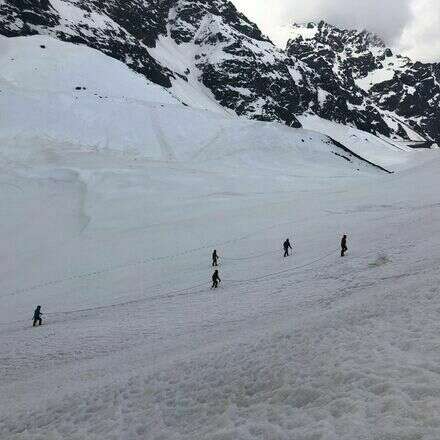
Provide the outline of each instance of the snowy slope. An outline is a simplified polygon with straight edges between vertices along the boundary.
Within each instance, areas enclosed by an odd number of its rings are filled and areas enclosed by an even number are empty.
[[[383,139],[370,133],[364,132],[353,127],[342,125],[319,117],[315,115],[305,115],[298,118],[304,128],[325,134],[340,143],[349,146],[350,150],[387,169],[394,170],[399,170],[406,167],[413,167],[414,153],[411,148],[402,143],[387,139]]]
[[[2,67],[0,78],[9,87],[21,92],[54,92],[83,95],[90,95],[111,98],[146,100],[159,103],[174,104],[180,103],[164,88],[152,83],[130,69],[124,64],[84,45],[76,45],[64,43],[56,39],[37,35],[30,38],[8,38],[0,36],[1,51],[0,56]]]
[[[325,176],[331,166],[350,175],[359,168],[372,168],[356,160],[351,163],[333,153],[340,151],[323,135],[289,128],[275,123],[260,124],[235,117],[185,107],[165,90],[129,70],[125,65],[85,46],[77,46],[47,37],[34,36],[0,40],[3,70],[0,79],[2,86],[1,102],[3,107],[13,110],[5,113],[0,122],[0,137],[3,142],[3,150],[13,158],[46,153],[47,149],[80,150],[86,152],[109,150],[125,155],[138,156],[155,160],[195,160],[199,161],[226,160],[231,156],[238,156],[247,161],[250,156],[258,157],[258,166],[269,167],[274,158],[285,167],[301,168],[306,164],[320,169]]]
[[[212,110],[221,108],[223,113],[238,114],[252,119],[281,122],[290,126],[299,127],[294,113],[298,109],[299,97],[288,67],[294,64],[261,33],[257,26],[237,11],[233,4],[227,0],[193,0],[161,1],[145,0],[141,2],[135,0],[99,2],[88,0],[50,0],[25,5],[19,0],[0,0],[0,34],[11,37],[39,34],[48,35],[69,42],[85,44],[123,62],[132,69],[155,83],[167,88],[177,97],[190,106]]]
[[[0,108],[9,110],[0,117],[0,295],[3,312],[0,317],[0,439],[183,439],[187,440],[262,439],[437,439],[440,379],[438,364],[439,256],[438,158],[435,152],[402,152],[407,170],[390,175],[334,146],[324,134],[184,107],[113,60],[82,46],[75,47],[37,36],[1,41]],[[371,137],[372,148],[357,141],[346,145],[385,164],[402,168],[399,152],[385,144],[383,158]],[[210,291],[210,255],[214,247],[220,252],[221,289]],[[316,120],[314,126],[345,142],[353,136]],[[42,328],[31,328],[32,311],[39,302],[46,314]],[[288,235],[294,244],[294,256],[283,260],[279,246]],[[340,235],[349,234],[349,255],[343,260],[338,256]],[[105,79],[107,71],[119,79],[118,92],[112,92],[111,76]],[[104,80],[96,83],[97,70]]]
[[[193,108],[204,109],[226,115],[239,115],[250,119],[281,123],[293,127],[300,127],[297,116],[311,113],[333,122],[352,126],[375,135],[407,142],[421,141],[424,148],[439,142],[440,96],[440,65],[414,62],[391,51],[378,37],[366,31],[340,29],[324,22],[294,25],[286,50],[278,49],[259,28],[236,9],[229,0],[109,0],[104,2],[95,0],[48,0],[33,2],[18,0],[0,0],[0,35],[11,37],[36,35],[49,35],[63,41],[86,45],[122,62],[147,79],[167,89],[178,100]]]
[[[322,178],[349,178],[382,174],[381,170],[346,153],[322,133],[289,128],[279,124],[256,122],[189,108],[175,102],[168,93],[137,76],[120,63],[86,47],[63,43],[47,37],[35,36],[0,40],[3,49],[0,105],[11,110],[4,113],[0,121],[0,135],[3,161],[20,165],[17,172],[33,178],[47,179],[54,184],[65,181],[80,189],[78,219],[81,231],[135,227],[140,217],[147,216],[146,224],[156,225],[155,215],[139,203],[129,221],[125,216],[133,209],[130,197],[136,197],[146,189],[153,199],[154,206],[161,200],[163,191],[169,188],[170,201],[162,200],[161,215],[169,208],[172,222],[179,217],[179,201],[184,193],[194,202],[205,194],[212,194],[212,201],[242,193],[233,188],[246,187],[258,198],[261,191],[280,191],[298,178],[308,176],[307,189],[320,188]],[[47,261],[36,264],[32,259],[31,280],[21,286],[41,284],[53,271],[64,279],[66,261],[55,254]],[[226,179],[228,188],[218,193],[202,177],[220,173],[219,180]],[[13,294],[7,301],[23,314],[29,306],[25,295],[23,305]],[[95,199],[108,199],[110,213],[95,208]],[[2,279],[3,289],[15,291],[16,279]],[[3,269],[12,273],[18,269],[15,260],[10,260]],[[15,228],[16,217],[13,213],[6,229]],[[13,233],[8,238],[9,246],[14,246],[18,239]],[[112,92],[112,76],[118,79],[118,91]],[[202,193],[197,197],[193,186],[198,182]],[[40,242],[25,235],[22,239],[35,244]],[[99,263],[91,261],[80,272]],[[53,241],[49,229],[44,241]],[[96,303],[86,291],[87,302]],[[66,297],[61,297],[62,304],[66,304]],[[97,71],[102,81],[97,83]],[[178,184],[174,187],[169,184],[174,181]],[[116,203],[116,212],[111,206]],[[365,150],[367,160],[370,153]]]

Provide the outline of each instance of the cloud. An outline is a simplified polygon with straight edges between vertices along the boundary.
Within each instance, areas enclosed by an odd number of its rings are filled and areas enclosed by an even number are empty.
[[[440,0],[288,0],[232,0],[238,8],[254,21],[278,44],[284,43],[287,38],[287,25],[293,21],[298,22],[317,21],[324,20],[339,27],[365,29],[377,33],[391,46],[400,49],[415,59],[440,61]]]
[[[418,0],[412,2],[411,8],[412,10],[412,19],[408,25],[404,28],[399,42],[401,49],[414,59],[421,59],[425,61],[440,62],[440,0]]]

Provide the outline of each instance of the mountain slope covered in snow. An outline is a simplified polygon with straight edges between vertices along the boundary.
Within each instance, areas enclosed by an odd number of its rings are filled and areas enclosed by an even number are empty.
[[[437,152],[400,149],[370,134],[310,115],[300,116],[305,129],[290,128],[280,123],[253,121],[228,113],[204,90],[180,89],[211,106],[212,111],[182,106],[173,87],[166,90],[116,60],[84,45],[73,45],[45,35],[0,39],[0,109],[0,155],[0,303],[0,439],[188,440],[294,440],[437,439],[440,380],[438,346],[440,303],[438,265],[440,256]],[[211,252],[216,248],[220,256],[221,288],[211,291]],[[44,314],[42,327],[32,328],[32,310],[41,303]],[[338,256],[341,234],[347,233],[349,250],[345,259]],[[282,258],[282,242],[289,236],[294,246],[291,258]],[[345,148],[397,173],[390,174],[346,152]]]
[[[268,38],[227,0],[128,1],[70,0],[47,0],[36,2],[24,2],[20,0],[0,0],[0,33],[8,37],[46,34],[68,42],[87,45],[119,60],[154,83],[166,88],[180,101],[192,107],[239,115],[258,120],[281,122],[289,126],[299,127],[298,115],[311,114],[388,138],[432,144],[439,141],[439,65],[416,63],[394,54],[378,38],[366,32],[344,31],[323,23],[295,27],[286,51],[276,48]]]
[[[313,126],[314,132],[294,129],[275,123],[261,124],[226,114],[185,107],[165,89],[148,81],[144,77],[133,72],[123,64],[88,47],[64,43],[46,36],[0,38],[2,70],[0,77],[2,107],[9,109],[0,122],[3,151],[8,150],[11,155],[23,155],[30,147],[33,154],[49,149],[82,148],[86,151],[107,150],[157,160],[198,160],[202,161],[225,160],[230,156],[243,156],[260,155],[258,166],[269,167],[275,154],[286,157],[283,167],[321,167],[324,174],[341,169],[350,174],[361,169],[370,172],[372,167],[366,162],[348,154]],[[395,156],[395,163],[390,164],[392,169],[408,159],[403,153]],[[361,158],[369,160],[369,150],[366,146],[360,153]],[[350,142],[342,142],[348,149]],[[376,165],[382,165],[379,157]]]
[[[31,35],[37,33],[52,35],[65,41],[85,44],[120,60],[152,81],[170,89],[184,102],[190,105],[206,108],[206,101],[214,100],[235,113],[257,119],[283,122],[288,125],[299,126],[294,115],[298,105],[298,96],[285,61],[287,57],[275,48],[253,23],[237,12],[232,3],[222,0],[194,2],[186,0],[157,2],[153,1],[106,2],[83,0],[53,0],[28,5],[25,11],[21,2],[14,0],[2,0],[2,12],[0,16],[0,33],[7,36]],[[194,87],[200,100],[193,99]]]

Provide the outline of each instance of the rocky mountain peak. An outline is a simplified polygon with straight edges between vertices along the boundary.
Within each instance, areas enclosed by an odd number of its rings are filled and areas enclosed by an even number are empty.
[[[438,142],[440,135],[440,124],[434,121],[439,115],[440,89],[438,79],[438,66],[412,62],[409,58],[393,52],[380,37],[371,32],[354,30],[345,30],[322,21],[318,23],[296,24],[292,26],[292,36],[287,45],[287,52],[290,57],[300,60],[316,73],[315,84],[326,93],[326,100],[337,102],[337,97],[343,96],[351,108],[361,111],[364,115],[371,116],[375,113],[379,113],[388,130],[379,122],[368,121],[368,125],[375,127],[379,132],[388,136],[408,138],[420,136]],[[324,103],[321,107],[329,109],[323,116],[329,119],[335,118],[334,114],[342,112],[337,105]],[[314,111],[320,113],[315,107]]]
[[[345,48],[351,47],[351,51],[362,52],[377,49],[386,50],[386,45],[382,39],[377,35],[366,30],[344,29],[330,24],[324,21],[319,22],[297,23],[292,24],[291,35],[287,47],[295,44],[299,44],[307,42],[312,43],[318,47],[326,47],[340,53]]]

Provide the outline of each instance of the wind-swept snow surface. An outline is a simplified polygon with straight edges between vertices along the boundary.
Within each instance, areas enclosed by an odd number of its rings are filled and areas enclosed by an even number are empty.
[[[29,74],[35,65],[31,55],[15,74],[0,73],[0,168],[0,263],[0,439],[73,439],[298,440],[409,439],[438,440],[440,429],[439,219],[439,160],[435,151],[403,152],[406,170],[391,176],[336,147],[322,133],[233,118],[184,107],[156,88],[150,92],[103,94],[98,81],[92,89],[93,72],[86,69],[99,59],[89,54],[82,70],[81,92],[54,77],[44,86],[41,69]],[[10,50],[2,62],[4,72],[12,72],[9,62],[33,45],[55,59],[50,42],[33,38],[8,41]],[[221,288],[210,291],[210,254],[215,247],[220,255]],[[45,313],[43,327],[31,328],[32,311],[40,303]],[[293,257],[282,259],[281,245],[287,236],[294,245]],[[349,252],[343,260],[338,254],[341,234],[348,233]],[[65,57],[55,62],[62,74]],[[383,153],[388,165],[399,163]],[[131,72],[120,83],[130,83]]]

